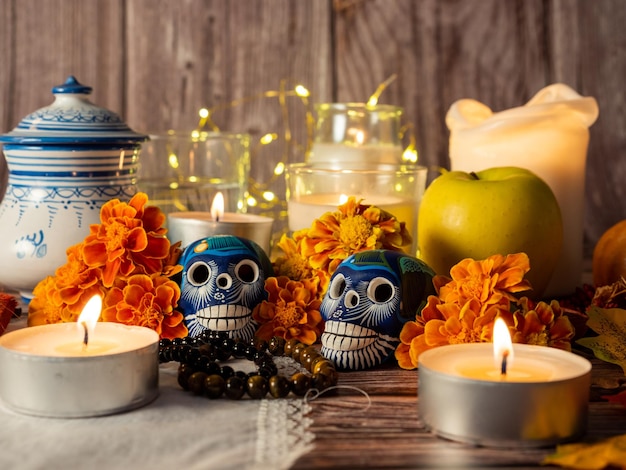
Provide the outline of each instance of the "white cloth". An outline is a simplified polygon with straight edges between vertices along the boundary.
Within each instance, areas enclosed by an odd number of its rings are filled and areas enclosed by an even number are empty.
[[[216,400],[198,397],[183,391],[176,383],[177,364],[167,364],[160,367],[160,394],[156,400],[142,408],[122,414],[93,418],[62,419],[33,417],[15,413],[0,404],[0,470],[74,469],[113,470],[206,469],[285,469],[290,467],[297,458],[311,449],[313,436],[308,429],[310,421],[306,416],[310,406],[302,399],[229,400],[224,398]]]

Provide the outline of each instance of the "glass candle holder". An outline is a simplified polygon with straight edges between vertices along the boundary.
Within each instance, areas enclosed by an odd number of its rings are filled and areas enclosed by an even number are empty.
[[[341,169],[321,168],[305,164],[290,164],[286,171],[287,198],[290,230],[294,231],[310,227],[312,222],[326,212],[334,211],[351,196],[361,200],[363,204],[374,205],[394,215],[399,221],[404,222],[414,241],[407,253],[415,256],[417,243],[417,215],[420,202],[426,186],[427,168],[415,165],[373,165],[350,169],[346,168]]]
[[[246,212],[247,208],[246,200],[248,179],[250,171],[250,138],[248,134],[221,132],[195,132],[172,132],[162,135],[150,135],[150,139],[142,149],[142,158],[138,171],[138,189],[148,195],[151,204],[159,206],[164,213],[187,211],[208,211],[217,192],[224,194],[225,210],[229,212]]]
[[[342,168],[373,164],[401,164],[403,151],[400,133],[401,124],[402,108],[391,105],[368,105],[364,103],[322,103],[315,106],[317,117],[314,140],[311,152],[308,158],[308,164],[316,166],[321,166],[327,168]]]

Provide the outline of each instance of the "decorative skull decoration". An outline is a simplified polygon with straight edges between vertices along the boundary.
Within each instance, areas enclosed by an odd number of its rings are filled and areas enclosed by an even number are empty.
[[[252,318],[252,309],[266,298],[264,287],[266,277],[273,275],[272,265],[267,255],[255,242],[231,235],[217,235],[195,241],[185,248],[180,261],[183,266],[181,285],[181,298],[179,303],[190,336],[197,336],[206,329],[225,332],[232,338],[239,338],[248,341],[253,338],[257,325]]]
[[[321,337],[321,354],[342,369],[359,370],[377,366],[391,357],[400,341],[399,336],[403,324],[412,319],[424,307],[428,296],[436,294],[432,281],[434,273],[423,261],[403,253],[387,250],[371,250],[354,254],[343,261],[331,277],[328,289],[321,304],[320,311],[325,322],[325,330]]]

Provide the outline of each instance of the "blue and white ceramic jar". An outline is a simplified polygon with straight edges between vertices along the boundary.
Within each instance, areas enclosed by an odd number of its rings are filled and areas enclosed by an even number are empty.
[[[79,83],[74,77],[70,76],[65,83],[52,89],[55,98],[53,103],[28,115],[10,132],[0,137],[9,171],[8,185],[0,206],[0,285],[18,291],[25,300],[29,299],[36,284],[66,262],[66,249],[82,241],[89,232],[90,224],[99,223],[100,207],[110,199],[128,200],[136,193],[136,173],[141,143],[148,138],[131,130],[117,114],[93,104],[87,99],[92,89]]]

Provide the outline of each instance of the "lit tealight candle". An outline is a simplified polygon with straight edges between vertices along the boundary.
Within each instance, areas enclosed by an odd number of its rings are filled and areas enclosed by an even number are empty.
[[[273,218],[250,214],[224,212],[224,199],[222,193],[218,192],[213,200],[210,212],[193,211],[185,212],[173,212],[168,215],[168,237],[171,242],[181,241],[183,247],[203,238],[215,235],[232,235],[254,241],[269,255],[271,247],[271,236],[273,224]]]
[[[81,417],[111,414],[140,407],[154,400],[158,393],[158,334],[149,328],[104,322],[94,325],[100,315],[101,299],[98,295],[87,303],[77,323],[62,323],[22,328],[6,334],[0,337],[0,397],[5,404],[16,411],[33,415],[53,417]]]
[[[553,445],[580,437],[586,430],[591,368],[590,362],[574,354],[554,348],[521,344],[511,344],[508,329],[501,318],[494,327],[494,343],[474,343],[443,346],[421,353],[419,360],[419,384],[418,395],[420,415],[427,427],[440,436],[477,445],[500,447],[537,447]]]

